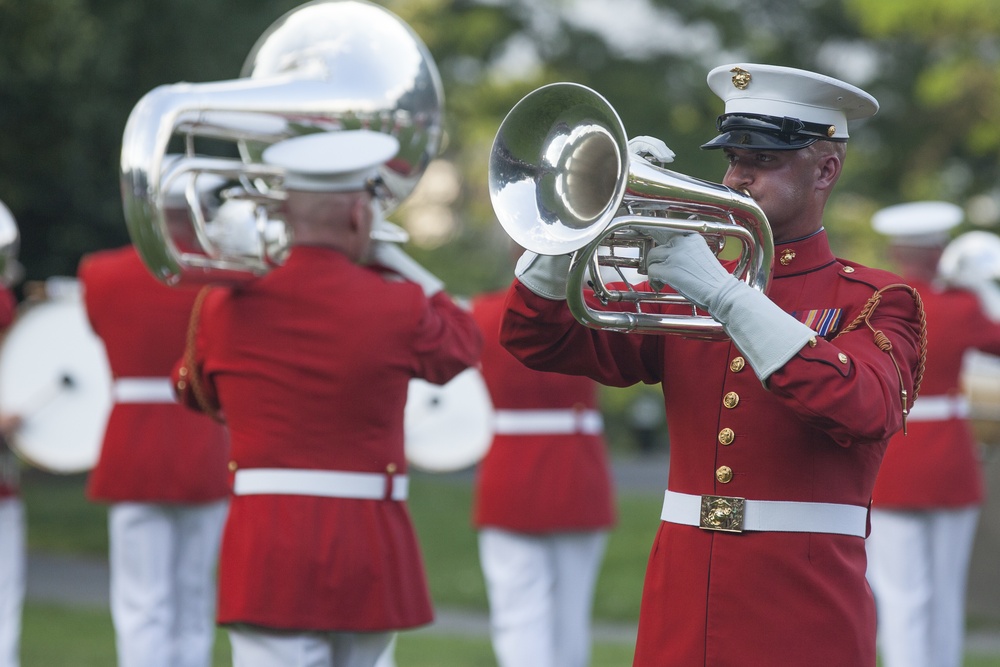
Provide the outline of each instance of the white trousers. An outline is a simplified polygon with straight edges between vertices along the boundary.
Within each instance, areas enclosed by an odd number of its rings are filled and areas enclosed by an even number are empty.
[[[396,667],[395,657],[395,649],[398,633],[393,633],[389,643],[381,655],[375,663],[375,667]]]
[[[24,508],[22,500],[17,496],[0,499],[0,667],[19,667],[19,661],[22,614],[25,592],[25,568],[26,556]]]
[[[109,509],[110,562],[110,598],[119,667],[207,667],[211,664],[215,630],[215,572],[222,529],[228,506],[227,500],[212,503],[185,505],[134,503],[115,503]]]
[[[481,564],[485,579],[490,609],[490,621],[493,649],[500,667],[584,667],[589,664],[591,648],[591,616],[594,591],[607,540],[605,531],[533,535],[488,528],[480,531],[478,537]]]
[[[373,667],[388,648],[395,633],[391,632],[356,633],[347,632],[305,633],[281,633],[245,626],[234,626],[229,628],[229,633],[234,667]]]
[[[871,534],[866,543],[868,558],[868,578],[876,598],[878,617],[878,644],[884,667],[961,667],[965,630],[965,605],[968,569],[980,508],[972,507],[955,510],[907,511],[871,510]]]

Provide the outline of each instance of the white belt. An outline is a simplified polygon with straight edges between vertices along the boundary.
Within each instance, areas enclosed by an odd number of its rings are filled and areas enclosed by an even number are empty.
[[[861,506],[825,503],[782,501],[759,501],[720,496],[706,496],[678,493],[666,490],[661,516],[661,520],[673,523],[729,532],[756,531],[830,533],[856,536],[864,538],[866,534],[868,509]]]
[[[938,396],[919,396],[907,414],[907,421],[943,421],[958,418],[967,418],[970,413],[970,406],[966,397],[959,395],[940,395]]]
[[[233,491],[235,495],[279,494],[358,499],[378,499],[406,500],[408,495],[408,475],[301,469],[259,468],[238,470],[235,474]],[[391,492],[387,489],[391,483]]]
[[[171,378],[163,377],[142,378],[136,377],[127,377],[125,378],[118,378],[114,381],[112,389],[113,398],[116,403],[177,403]]]
[[[595,410],[559,409],[561,410],[496,410],[494,416],[494,433],[505,435],[530,435],[573,434],[578,433],[592,435],[597,435],[603,432],[603,419],[601,413]]]

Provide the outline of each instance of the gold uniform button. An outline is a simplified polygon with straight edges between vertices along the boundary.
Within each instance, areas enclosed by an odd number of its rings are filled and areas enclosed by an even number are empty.
[[[176,386],[178,390],[182,391],[186,388],[187,384],[185,380],[178,380]]]
[[[809,347],[814,348],[817,346],[818,342],[816,336],[811,336],[808,342]]]
[[[183,377],[187,376],[188,372],[187,366],[183,366],[179,368],[178,373],[181,377]]]
[[[731,409],[735,408],[738,404],[740,400],[739,395],[735,392],[731,391],[726,394],[723,399],[723,404],[727,409]]]
[[[716,473],[716,478],[719,482],[724,484],[728,483],[732,480],[733,476],[733,472],[731,468],[727,466],[722,466],[717,469]]]
[[[386,472],[389,474],[394,474],[397,469],[397,467],[395,463],[389,463],[386,467]]]
[[[718,439],[719,443],[725,446],[732,444],[735,438],[735,432],[730,428],[726,427],[721,430],[718,435]]]
[[[730,370],[735,373],[736,372],[740,372],[744,368],[746,364],[745,359],[741,356],[737,356],[731,361],[730,366]]]
[[[844,273],[851,273],[856,272],[854,268],[850,266],[846,266],[843,270]]]
[[[848,358],[846,354],[842,352],[838,354],[838,356],[839,361],[843,364],[847,364],[848,362]]]
[[[238,465],[236,461],[232,460],[228,463],[228,468],[230,472],[234,472],[238,469]]]

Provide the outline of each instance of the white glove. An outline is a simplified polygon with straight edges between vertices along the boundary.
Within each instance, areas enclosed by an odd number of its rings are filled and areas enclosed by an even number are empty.
[[[995,277],[996,269],[992,266],[982,263],[969,262],[959,268],[955,275],[947,276],[943,281],[946,286],[962,289],[973,292],[978,298],[983,311],[991,320],[1000,321],[1000,285]]]
[[[537,295],[551,300],[566,300],[568,273],[572,256],[566,255],[540,255],[531,251],[525,251],[519,259],[515,268],[515,276],[520,282]]]
[[[985,280],[972,287],[972,290],[978,297],[983,312],[993,321],[1000,321],[1000,287],[995,280]]]
[[[724,330],[747,358],[761,382],[765,382],[772,373],[779,369],[816,335],[810,328],[783,311],[767,297],[726,271],[712,252],[701,235],[691,232],[660,230],[654,233],[658,245],[648,253],[650,284],[657,290],[668,284],[723,325]]]
[[[675,154],[663,141],[657,138],[648,136],[638,136],[628,140],[628,149],[630,153],[648,161],[654,161],[663,164],[673,162]]]
[[[408,255],[395,243],[379,242],[373,242],[371,253],[371,261],[395,272],[404,278],[421,286],[426,296],[430,297],[443,289],[444,283],[414,260]]]

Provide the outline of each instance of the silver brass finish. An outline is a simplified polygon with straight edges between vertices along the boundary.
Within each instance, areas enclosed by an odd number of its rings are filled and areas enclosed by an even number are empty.
[[[259,156],[270,143],[308,133],[362,128],[391,134],[400,141],[400,153],[381,168],[377,194],[385,212],[393,208],[410,193],[441,145],[443,92],[437,68],[425,45],[406,23],[382,7],[362,0],[314,0],[287,13],[266,30],[249,53],[239,80],[163,85],[147,93],[131,112],[123,135],[120,175],[124,212],[131,238],[151,271],[164,283],[239,283],[265,272],[279,262],[281,233],[265,238],[275,207],[282,198],[280,171],[262,166]],[[244,199],[258,203],[262,211],[250,223],[260,237],[253,252],[232,255],[213,244],[205,227],[213,221],[197,198],[199,179],[209,175],[223,178],[228,185],[217,189],[219,200]],[[211,139],[234,143],[240,158],[195,156],[195,140]],[[185,186],[187,207],[174,217],[179,224],[168,225],[167,178]],[[170,142],[184,144],[184,155],[168,169],[164,158]]]
[[[508,114],[495,137],[489,165],[489,184],[493,207],[504,230],[521,246],[542,255],[573,254],[568,283],[568,306],[580,322],[594,328],[628,332],[684,334],[708,338],[725,337],[720,324],[708,316],[695,313],[692,305],[678,294],[611,288],[601,275],[601,266],[626,266],[645,274],[647,252],[655,244],[649,232],[664,229],[693,231],[702,235],[717,254],[729,239],[738,242],[742,250],[733,274],[764,293],[769,285],[774,252],[773,239],[765,215],[751,197],[727,187],[663,169],[629,153],[625,129],[617,113],[603,97],[587,87],[569,82],[543,86],[523,98]],[[586,303],[583,287],[588,281],[601,304],[623,304],[618,310],[597,310]],[[599,255],[599,248],[639,248],[639,258]],[[670,314],[648,307],[651,303],[683,306]]]

